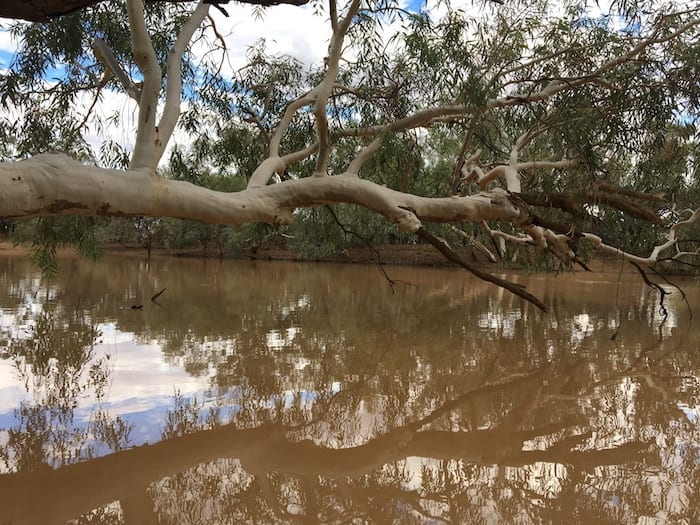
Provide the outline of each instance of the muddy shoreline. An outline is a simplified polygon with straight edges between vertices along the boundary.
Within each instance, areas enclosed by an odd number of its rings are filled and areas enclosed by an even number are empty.
[[[294,251],[279,247],[261,247],[235,255],[225,255],[225,259],[315,262],[325,263],[405,265],[428,267],[455,267],[429,244],[416,244],[414,245],[376,245],[371,248],[364,246],[356,246],[323,257],[313,258],[304,257]],[[534,272],[534,270],[524,268],[521,264],[508,262],[492,263],[477,254],[470,248],[463,247],[454,250],[469,262],[485,269],[493,269]],[[151,257],[192,257],[219,258],[213,250],[206,252],[198,248],[179,250],[159,248],[151,250]],[[596,256],[587,264],[593,272],[619,272],[621,268],[620,259],[608,256]],[[103,247],[104,254],[117,254],[124,256],[143,258],[148,257],[145,248],[111,244]],[[25,246],[16,246],[6,240],[0,240],[0,256],[17,255],[28,255],[29,249]],[[67,248],[61,252],[61,256],[76,255],[75,249]],[[629,265],[622,265],[622,271],[626,272],[635,270]],[[574,266],[573,271],[585,271],[579,266]]]

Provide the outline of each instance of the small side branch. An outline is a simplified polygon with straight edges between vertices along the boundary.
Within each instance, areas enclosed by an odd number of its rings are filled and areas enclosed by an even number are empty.
[[[93,51],[95,58],[103,64],[105,68],[105,73],[109,72],[118,80],[129,96],[138,103],[140,101],[141,93],[140,89],[136,86],[129,76],[124,70],[122,66],[116,58],[112,50],[103,39],[96,38],[92,44]]]
[[[362,167],[373,154],[380,149],[383,139],[383,135],[375,139],[367,146],[362,150],[358,154],[351,162],[348,167],[345,173],[358,176]]]
[[[664,288],[657,283],[651,281],[644,270],[640,265],[633,261],[629,261],[637,270],[645,283],[648,286],[656,290],[659,294],[659,310],[662,317],[662,324],[665,323],[668,317],[668,312],[664,304],[665,296],[669,294]]]
[[[403,281],[398,281],[391,278],[386,271],[379,252],[374,245],[363,236],[350,229],[340,221],[337,215],[331,206],[326,204],[324,207],[330,214],[334,221],[341,229],[346,236],[350,235],[358,239],[370,249],[375,254],[375,262],[380,271],[388,283],[393,293],[395,293],[395,285],[399,283],[410,284]]]
[[[291,163],[298,162],[312,155],[318,148],[318,143],[315,143],[301,150],[297,151],[281,157],[275,156],[271,156],[264,160],[256,169],[252,175],[248,183],[248,189],[260,188],[266,185],[272,176],[276,173],[280,175],[284,172]]]

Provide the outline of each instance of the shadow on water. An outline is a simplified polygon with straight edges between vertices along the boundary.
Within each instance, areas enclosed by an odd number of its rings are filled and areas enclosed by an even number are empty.
[[[0,523],[381,523],[700,523],[699,402],[700,334],[677,293],[666,298],[670,318],[661,325],[657,297],[631,276],[588,274],[516,277],[551,307],[548,315],[455,269],[391,268],[391,277],[413,283],[393,291],[373,267],[155,259],[148,265],[137,259],[106,258],[97,264],[67,258],[56,281],[46,285],[23,258],[0,258],[0,484]],[[691,305],[700,312],[696,283],[685,283]],[[165,287],[155,303],[148,299]]]

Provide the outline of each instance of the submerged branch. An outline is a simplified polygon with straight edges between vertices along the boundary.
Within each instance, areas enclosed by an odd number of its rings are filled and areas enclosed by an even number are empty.
[[[548,310],[547,306],[539,299],[525,290],[525,286],[505,280],[483,271],[470,264],[453,251],[445,241],[435,236],[422,227],[415,232],[419,238],[432,245],[450,261],[462,267],[480,279],[497,285],[505,289],[531,303],[546,313]]]
[[[659,310],[662,316],[662,324],[665,323],[668,318],[668,311],[665,306],[664,302],[665,296],[669,294],[664,288],[657,283],[651,281],[644,270],[640,265],[633,261],[629,261],[637,270],[641,276],[643,281],[650,287],[656,290],[659,294]]]

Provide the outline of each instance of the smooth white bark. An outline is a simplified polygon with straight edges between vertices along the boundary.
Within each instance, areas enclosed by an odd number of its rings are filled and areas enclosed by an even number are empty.
[[[155,144],[156,150],[155,155],[159,162],[162,156],[175,128],[180,115],[182,91],[182,58],[195,32],[200,26],[208,14],[210,4],[205,4],[200,1],[192,14],[182,28],[168,56],[167,63],[167,85],[165,102],[161,118],[158,125],[159,142]]]
[[[293,211],[297,208],[333,203],[347,203],[360,205],[379,213],[404,230],[415,233],[420,227],[422,222],[471,222],[485,220],[503,220],[518,224],[528,220],[522,208],[514,204],[507,192],[499,189],[464,197],[428,198],[399,192],[349,174],[326,177],[312,177],[229,193],[213,191],[184,182],[152,177],[136,170],[124,171],[105,169],[82,164],[63,154],[52,153],[39,155],[21,162],[0,164],[0,218],[36,217],[59,214],[119,216],[142,216],[173,217],[219,224],[241,225],[253,222],[288,224],[293,220]]]
[[[134,60],[143,77],[143,84],[139,104],[136,141],[130,164],[131,169],[139,170],[154,174],[159,158],[156,157],[157,145],[160,140],[157,135],[156,122],[158,107],[158,102],[161,90],[162,70],[158,62],[156,54],[149,36],[144,17],[144,5],[142,0],[127,0],[127,10],[131,34],[132,48]]]

